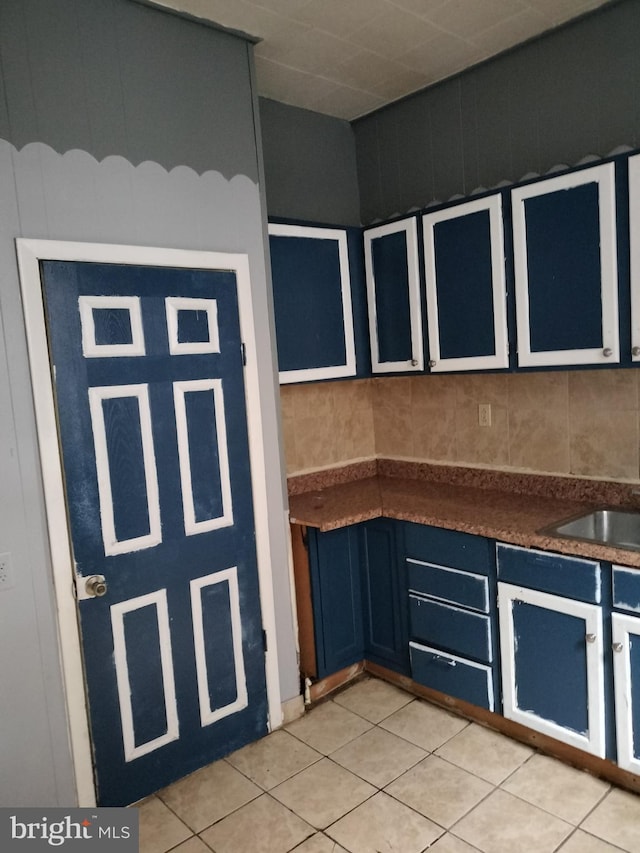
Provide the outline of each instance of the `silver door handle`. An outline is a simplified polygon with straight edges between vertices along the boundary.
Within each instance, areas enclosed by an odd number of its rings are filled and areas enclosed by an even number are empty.
[[[85,591],[89,597],[101,597],[105,595],[107,591],[107,586],[105,577],[102,575],[94,575],[87,578],[85,582]]]

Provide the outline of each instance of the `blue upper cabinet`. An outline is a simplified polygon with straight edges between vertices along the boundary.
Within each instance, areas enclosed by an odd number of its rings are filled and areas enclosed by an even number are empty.
[[[512,189],[512,202],[518,353],[518,366],[575,365],[617,363],[620,359],[619,345],[614,164],[608,163],[564,174]]]
[[[629,211],[630,233],[630,251],[631,317],[631,357],[633,362],[640,362],[640,155],[634,155],[628,160],[629,172]]]
[[[343,229],[268,223],[280,384],[356,376],[356,358],[347,231]]]
[[[367,290],[372,369],[372,373],[387,373],[424,370],[424,354],[417,230],[416,217],[408,219],[371,228],[364,232],[365,271]]]
[[[429,366],[433,372],[481,370],[507,368],[509,364],[506,301],[505,264],[501,194],[452,206],[423,216],[426,291],[429,344]]]

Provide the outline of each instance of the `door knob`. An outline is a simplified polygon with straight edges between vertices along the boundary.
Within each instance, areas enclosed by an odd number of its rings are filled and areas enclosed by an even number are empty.
[[[107,584],[104,576],[100,575],[94,575],[87,578],[85,582],[85,591],[89,597],[101,597],[105,595],[107,591]]]
[[[611,357],[613,353],[612,349],[608,347],[607,347],[603,349],[603,355],[606,359],[607,358]]]
[[[624,647],[622,643],[618,642],[616,642],[612,644],[612,648],[614,652],[618,653],[622,652]]]
[[[587,633],[585,638],[587,643],[595,643],[597,638],[595,633]]]

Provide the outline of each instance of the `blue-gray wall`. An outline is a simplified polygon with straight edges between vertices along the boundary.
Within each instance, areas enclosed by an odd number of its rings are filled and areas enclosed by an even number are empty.
[[[640,3],[636,0],[623,0],[593,13],[451,79],[354,122],[362,219],[366,223],[459,194],[467,195],[480,185],[489,188],[502,181],[517,181],[529,172],[543,173],[560,162],[571,165],[590,153],[602,156],[621,145],[640,146],[640,52],[637,41],[640,30]]]
[[[265,180],[267,207],[269,216],[341,225],[360,225],[360,203],[357,179],[355,139],[349,122],[280,103],[262,97],[259,102],[265,167]]]
[[[281,461],[278,395],[275,377],[272,309],[265,258],[265,216],[251,47],[239,38],[127,0],[0,0],[0,479],[0,553],[12,553],[16,587],[0,591],[0,806],[74,805],[75,791],[64,703],[43,495],[15,249],[15,237],[132,244],[248,253],[251,272],[264,436],[267,447],[268,521],[271,537],[282,699],[299,695],[292,614],[285,517],[286,497]]]

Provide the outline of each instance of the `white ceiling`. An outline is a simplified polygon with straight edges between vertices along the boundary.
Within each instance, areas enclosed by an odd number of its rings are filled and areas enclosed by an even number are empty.
[[[612,0],[159,0],[162,4],[260,39],[255,50],[259,94],[285,103],[351,120],[420,89],[606,3]]]

